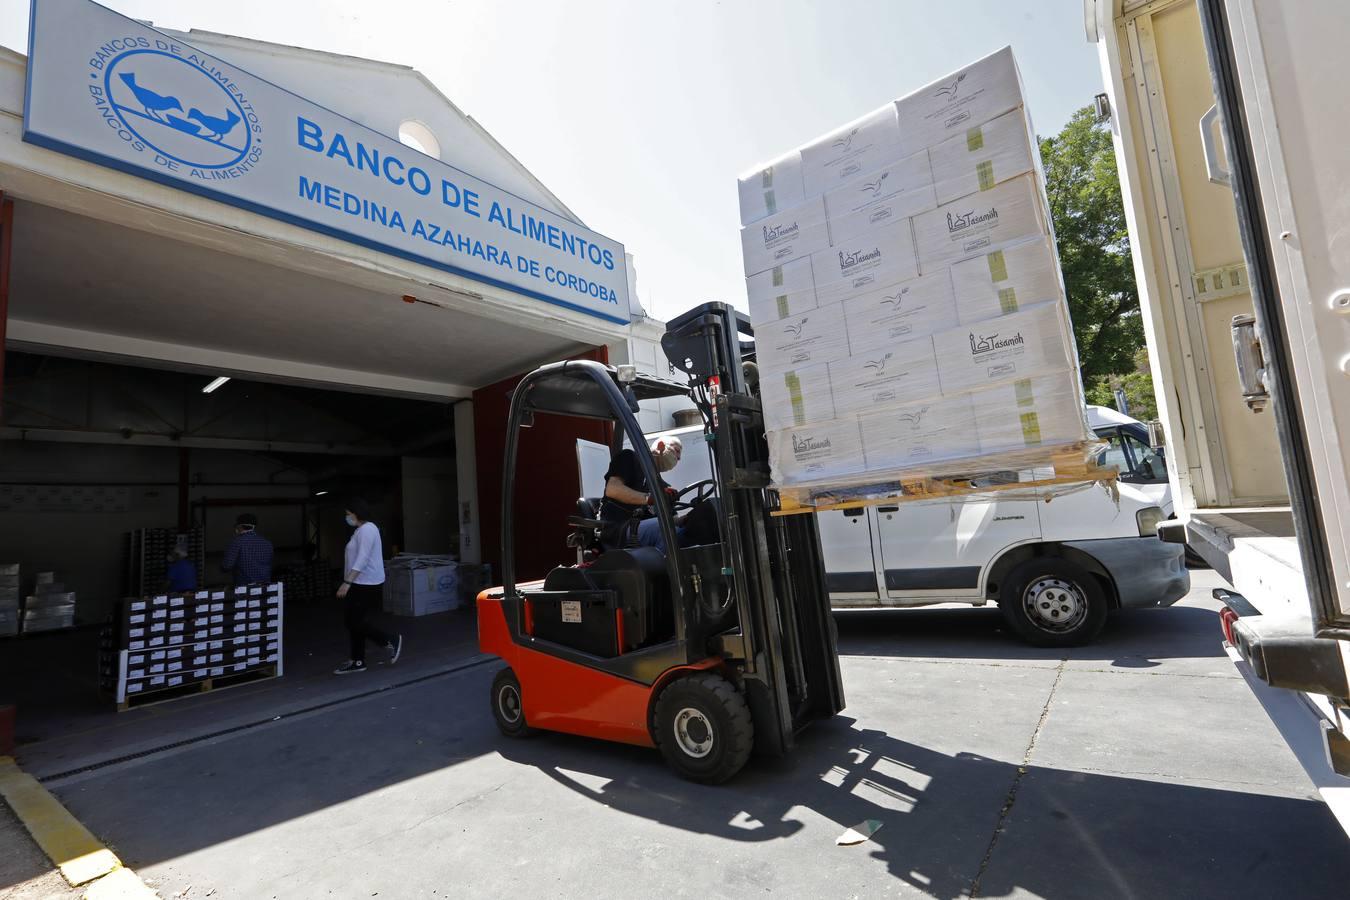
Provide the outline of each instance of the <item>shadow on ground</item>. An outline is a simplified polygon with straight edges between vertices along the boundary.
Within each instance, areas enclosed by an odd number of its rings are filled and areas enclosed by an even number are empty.
[[[654,751],[551,734],[515,742],[501,737],[482,708],[493,668],[485,667],[278,727],[72,781],[57,788],[62,800],[137,869],[217,846],[462,763],[466,771],[398,795],[408,807],[383,826],[401,834],[427,821],[472,843],[474,868],[455,871],[468,882],[519,862],[510,842],[499,842],[496,821],[514,821],[520,810],[491,814],[477,801],[501,788],[500,762],[478,769],[496,753],[505,758],[511,789],[497,803],[535,803],[548,840],[564,839],[569,827],[550,810],[575,809],[525,775],[533,772],[619,816],[607,818],[614,843],[575,849],[600,864],[622,859],[626,816],[736,843],[789,843],[751,867],[776,888],[793,893],[780,862],[783,856],[813,860],[817,879],[839,871],[856,877],[859,853],[883,864],[890,876],[935,898],[956,898],[978,885],[980,896],[1003,896],[1020,889],[1043,897],[1284,896],[1292,884],[1305,896],[1339,896],[1350,876],[1343,835],[1322,803],[1167,782],[1030,767],[1019,777],[1018,766],[969,753],[936,751],[838,717],[804,732],[795,753],[783,759],[757,759],[731,783],[718,787],[691,785],[667,771]],[[304,839],[355,863],[379,851],[347,831],[361,813],[334,810],[328,825]],[[256,866],[276,865],[304,849],[276,843],[286,831],[255,838],[247,850]],[[880,819],[885,826],[863,847],[836,849],[829,838],[866,819]],[[991,844],[1014,786],[1016,799],[992,854]],[[403,839],[434,841],[437,831]]]
[[[802,854],[863,852],[884,863],[893,877],[935,898],[1008,895],[1020,891],[1047,898],[1200,896],[1265,897],[1287,894],[1293,884],[1301,896],[1339,896],[1350,876],[1341,832],[1323,803],[1242,792],[1031,766],[1019,777],[1019,767],[968,753],[942,754],[839,718],[807,731],[794,755],[782,760],[757,760],[730,784],[714,788],[691,785],[658,767],[649,752],[555,735],[501,743],[506,758],[536,768],[557,783],[613,810],[684,830],[742,842],[790,840],[802,829],[802,812],[824,816],[843,830],[871,818],[884,823],[868,844],[849,850],[802,845]],[[1016,802],[1000,828],[999,813],[1016,783]]]

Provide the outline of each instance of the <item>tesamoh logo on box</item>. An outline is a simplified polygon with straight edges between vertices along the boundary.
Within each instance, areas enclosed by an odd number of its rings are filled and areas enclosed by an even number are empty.
[[[978,335],[970,332],[969,337],[972,356],[977,358],[982,355],[1000,350],[1021,346],[1026,342],[1020,332],[1011,337],[1001,338],[998,333],[987,335]]]
[[[950,234],[958,234],[978,225],[997,221],[999,214],[996,208],[991,207],[987,212],[981,213],[970,211],[953,215],[951,211],[947,213],[947,226]]]
[[[803,434],[793,434],[792,439],[793,451],[797,459],[829,452],[832,446],[831,439],[827,437],[823,438],[815,435]]]
[[[134,153],[150,155],[156,165],[183,176],[209,180],[233,179],[246,175],[262,156],[263,123],[233,74],[209,58],[162,38],[117,38],[98,47],[90,56],[88,91],[97,115]]]

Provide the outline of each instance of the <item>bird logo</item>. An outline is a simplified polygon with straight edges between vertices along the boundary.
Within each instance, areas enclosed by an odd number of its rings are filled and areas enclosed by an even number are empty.
[[[948,85],[941,86],[935,93],[934,96],[945,96],[950,100],[955,101],[958,97],[959,86],[966,77],[968,73],[963,72],[952,82]]]
[[[218,143],[237,126],[242,119],[232,110],[227,110],[225,119],[205,115],[194,106],[188,113],[188,118],[198,122],[208,138]]]
[[[883,173],[874,181],[865,183],[861,186],[860,190],[864,192],[870,192],[873,197],[878,196],[883,185],[889,174],[890,173]]]
[[[138,47],[113,58],[100,73],[108,103],[123,126],[137,137],[136,150],[154,154],[159,165],[228,171],[223,178],[243,177],[261,157],[263,124],[245,92],[247,81],[205,56],[186,57],[157,49]]]
[[[137,84],[135,72],[120,73],[120,78],[130,89],[135,98],[141,105],[147,117],[168,125],[167,110],[184,110],[178,97],[162,95]]]

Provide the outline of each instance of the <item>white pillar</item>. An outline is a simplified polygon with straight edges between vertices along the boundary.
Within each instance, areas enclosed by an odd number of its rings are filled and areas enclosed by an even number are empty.
[[[458,492],[459,553],[461,562],[474,564],[482,562],[480,538],[474,422],[472,401],[465,400],[454,404],[455,445]]]

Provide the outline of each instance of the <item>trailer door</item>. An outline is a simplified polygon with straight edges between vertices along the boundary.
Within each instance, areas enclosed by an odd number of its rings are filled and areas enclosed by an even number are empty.
[[[1350,20],[1344,0],[1199,0],[1217,102],[1215,114],[1196,124],[1204,136],[1212,179],[1231,182],[1250,275],[1259,349],[1247,345],[1249,370],[1243,390],[1270,395],[1269,405],[1276,424],[1314,620],[1322,636],[1350,638],[1350,470],[1346,464],[1350,439],[1350,150],[1350,82],[1344,70],[1345,48],[1350,45]]]

